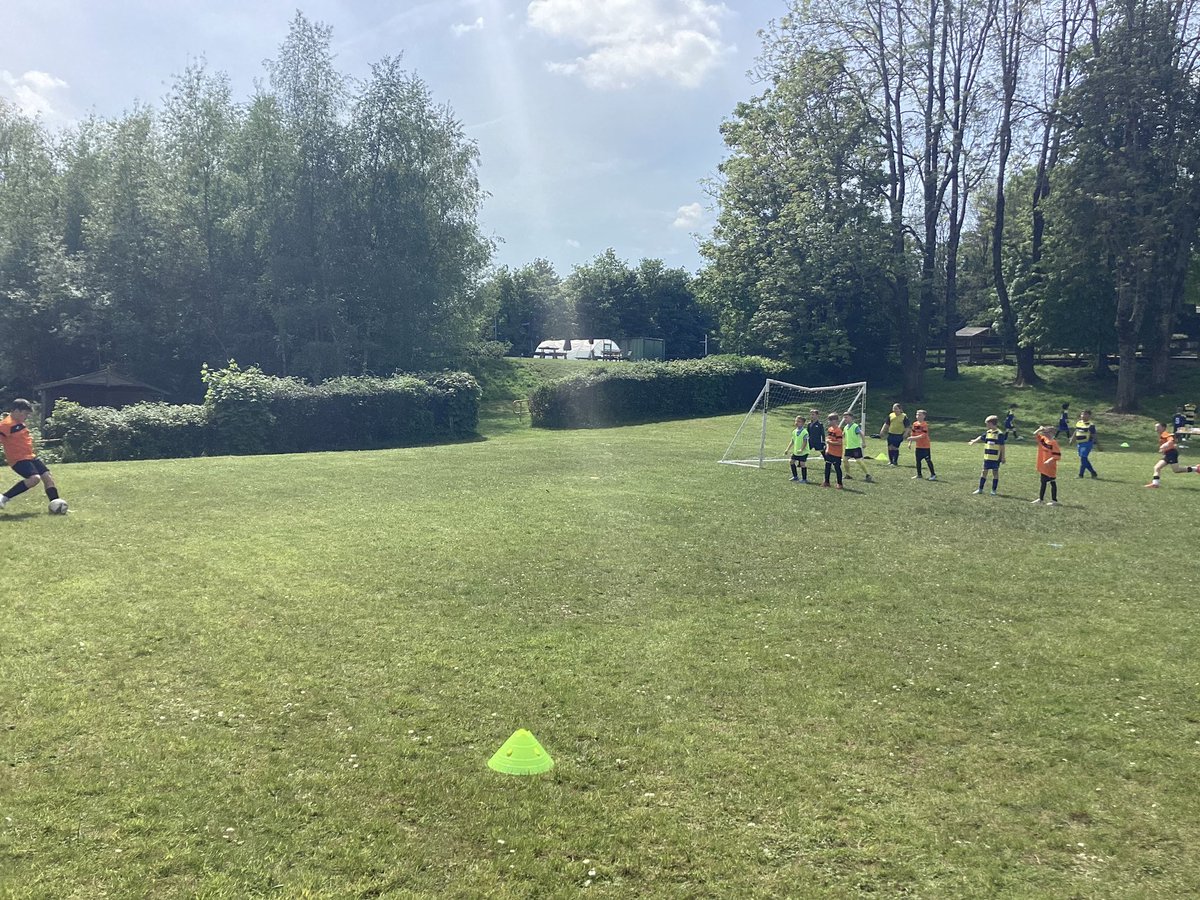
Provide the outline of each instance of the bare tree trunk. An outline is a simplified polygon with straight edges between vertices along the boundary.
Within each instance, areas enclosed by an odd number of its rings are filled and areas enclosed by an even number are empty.
[[[1119,274],[1116,291],[1117,303],[1116,328],[1119,358],[1115,410],[1119,412],[1134,412],[1138,406],[1137,383],[1137,351],[1146,309],[1145,291],[1135,278],[1130,278],[1128,271]]]
[[[1119,327],[1118,346],[1119,357],[1118,368],[1118,378],[1114,411],[1127,413],[1137,410],[1136,368],[1137,362],[1136,357],[1137,341],[1136,334],[1131,334],[1126,330]]]

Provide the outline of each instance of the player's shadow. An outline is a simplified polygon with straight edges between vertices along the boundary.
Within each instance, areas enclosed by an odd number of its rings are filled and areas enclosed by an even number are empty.
[[[25,511],[0,514],[0,521],[9,520],[18,520],[32,518],[39,515],[36,511],[26,510]]]

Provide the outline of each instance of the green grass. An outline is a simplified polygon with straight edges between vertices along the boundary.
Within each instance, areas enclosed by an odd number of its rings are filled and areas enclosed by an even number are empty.
[[[16,499],[0,517],[0,767],[0,889],[18,897],[566,897],[584,892],[613,897],[1182,897],[1200,883],[1200,780],[1192,542],[1200,476],[1166,474],[1161,492],[1141,489],[1154,459],[1143,421],[1130,421],[1136,449],[1099,453],[1100,481],[1074,479],[1067,451],[1060,509],[1030,507],[1038,484],[1028,443],[1013,445],[997,498],[971,496],[982,451],[946,437],[933,446],[941,482],[912,482],[910,469],[875,469],[880,483],[838,492],[788,484],[783,467],[761,471],[715,465],[741,416],[588,432],[547,433],[512,426],[479,443],[376,452],[55,466],[71,516],[47,517],[41,493]],[[557,761],[552,773],[528,779],[498,775],[485,762],[516,727],[529,728]],[[932,414],[961,405],[977,420],[1004,400],[973,379],[928,402]]]

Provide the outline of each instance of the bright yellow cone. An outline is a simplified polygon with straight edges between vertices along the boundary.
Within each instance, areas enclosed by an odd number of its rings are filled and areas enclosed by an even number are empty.
[[[487,762],[490,768],[501,773],[517,775],[526,775],[539,774],[550,770],[554,764],[553,760],[531,733],[525,729],[518,729]]]

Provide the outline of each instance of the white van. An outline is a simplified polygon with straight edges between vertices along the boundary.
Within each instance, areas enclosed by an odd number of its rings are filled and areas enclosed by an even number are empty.
[[[617,343],[609,339],[565,339],[563,340],[546,340],[539,343],[533,355],[537,358],[600,360],[616,360],[623,359],[624,355]]]

